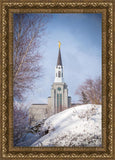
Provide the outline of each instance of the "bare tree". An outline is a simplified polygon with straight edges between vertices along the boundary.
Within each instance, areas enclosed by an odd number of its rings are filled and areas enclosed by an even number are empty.
[[[14,103],[14,107],[13,111],[14,115],[13,119],[13,123],[14,131],[13,129],[14,133],[13,135],[14,139],[13,137],[14,143],[15,146],[18,142],[23,136],[25,134],[26,128],[28,125],[28,118],[27,114],[28,116],[28,111],[26,107],[23,105],[22,107],[22,104],[20,104]]]
[[[96,78],[95,80],[91,79],[87,79],[83,84],[84,85],[78,86],[80,87],[76,90],[75,94],[80,96],[81,99],[79,100],[82,101],[82,103],[84,103],[84,99],[85,97],[85,101],[86,99],[87,103],[96,104],[101,104],[102,98],[102,82],[100,78]],[[83,98],[84,94],[86,96]]]
[[[44,33],[47,21],[48,21],[48,16],[44,14],[14,14],[14,28],[13,47],[13,86],[14,98],[20,100],[22,100],[24,96],[25,91],[32,88],[33,86],[33,80],[38,79],[41,75],[40,58],[41,60],[40,49],[40,48],[42,37]]]
[[[14,145],[16,145],[20,139],[26,132],[26,128],[28,125],[28,113],[23,104],[20,104],[20,101],[24,100],[24,96],[25,92],[29,91],[29,89],[32,89],[34,80],[40,78],[42,74],[41,73],[41,67],[40,62],[42,55],[41,57],[40,50],[40,46],[42,43],[42,38],[49,18],[50,17],[45,14],[14,14],[14,19],[13,26],[14,30],[13,39],[13,82],[14,106],[13,124],[14,128]]]

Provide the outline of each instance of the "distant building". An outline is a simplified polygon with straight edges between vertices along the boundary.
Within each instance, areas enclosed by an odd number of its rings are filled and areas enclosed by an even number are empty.
[[[60,46],[61,44],[59,41],[59,51],[58,55],[57,64],[55,68],[55,80],[52,86],[51,91],[51,97],[48,97],[48,104],[34,104],[30,107],[29,111],[30,123],[34,123],[32,122],[36,121],[47,118],[48,117],[63,110],[68,108],[71,107],[71,97],[68,96],[68,90],[67,85],[64,81],[64,74],[62,62]]]

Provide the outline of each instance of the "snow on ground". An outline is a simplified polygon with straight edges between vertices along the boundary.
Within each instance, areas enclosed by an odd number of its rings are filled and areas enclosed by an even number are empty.
[[[42,129],[43,130],[48,132],[47,134],[43,136],[31,145],[32,146],[64,146],[71,147],[76,146],[99,147],[101,146],[102,142],[102,133],[101,135],[102,128],[102,124],[101,105],[85,104],[87,105],[81,105],[68,109],[67,109],[48,118],[45,122]]]

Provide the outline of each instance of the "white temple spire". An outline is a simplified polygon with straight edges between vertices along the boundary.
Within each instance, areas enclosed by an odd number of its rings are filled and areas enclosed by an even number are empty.
[[[55,82],[64,82],[63,73],[63,68],[61,56],[61,52],[60,47],[61,43],[59,40],[59,50],[57,62],[57,66],[55,68]]]

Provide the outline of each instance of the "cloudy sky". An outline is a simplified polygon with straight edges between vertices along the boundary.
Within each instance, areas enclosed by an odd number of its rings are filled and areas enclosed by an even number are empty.
[[[41,46],[40,51],[41,49],[42,58],[41,63],[43,72],[43,76],[40,80],[36,80],[35,83],[36,87],[35,88],[27,97],[28,102],[32,104],[39,103],[47,103],[47,97],[51,95],[51,85],[53,84],[55,76],[55,67],[57,62],[58,52],[58,41],[62,42],[61,43],[61,49],[62,61],[64,68],[64,78],[65,82],[68,86],[69,94],[72,98],[72,102],[78,102],[79,98],[75,93],[76,89],[88,78],[95,78],[99,76],[101,77],[101,53],[102,49],[101,42],[101,32],[102,34],[101,27],[101,23],[102,19],[101,14],[80,14],[76,13],[78,14],[52,14],[52,16],[47,25],[46,32],[44,39],[44,44]]]

